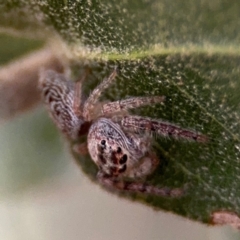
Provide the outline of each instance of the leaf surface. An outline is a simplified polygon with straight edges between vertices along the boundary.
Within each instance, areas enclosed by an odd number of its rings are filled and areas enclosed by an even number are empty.
[[[160,161],[159,168],[146,180],[155,186],[186,187],[186,194],[181,198],[176,199],[162,198],[146,195],[129,195],[133,199],[138,200],[156,208],[174,212],[202,222],[209,222],[213,211],[224,210],[240,214],[240,194],[239,181],[240,159],[240,136],[239,132],[240,114],[239,96],[240,84],[239,78],[240,66],[239,30],[240,26],[239,17],[240,3],[234,0],[192,1],[181,0],[172,2],[163,0],[141,1],[54,1],[28,1],[24,0],[12,1],[7,0],[0,5],[0,12],[4,12],[0,17],[2,27],[22,31],[35,28],[36,31],[53,30],[68,47],[74,59],[71,66],[76,77],[84,73],[87,69],[91,69],[85,85],[86,94],[96,86],[99,81],[110,74],[114,66],[118,66],[119,74],[114,85],[109,88],[102,97],[102,100],[114,100],[121,99],[131,96],[142,96],[163,95],[167,97],[164,104],[134,110],[132,113],[168,121],[185,128],[190,128],[203,133],[209,137],[209,142],[202,144],[158,137],[154,139],[154,150],[158,154]],[[98,169],[89,158],[81,156],[75,156],[78,162],[84,171],[94,180]],[[13,11],[19,18],[19,22],[10,21]]]

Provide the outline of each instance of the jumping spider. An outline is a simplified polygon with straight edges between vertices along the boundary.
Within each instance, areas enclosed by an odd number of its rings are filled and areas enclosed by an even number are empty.
[[[149,105],[157,104],[163,102],[165,98],[162,96],[138,97],[134,97],[116,101],[104,103],[99,101],[100,96],[112,83],[117,73],[115,69],[110,76],[102,81],[92,92],[87,99],[83,99],[82,86],[84,79],[76,83],[70,81],[63,75],[51,70],[41,71],[39,84],[44,101],[52,118],[59,129],[69,138],[73,140],[85,135],[87,136],[87,143],[78,144],[77,150],[79,154],[84,154],[89,153],[99,170],[97,176],[98,181],[103,185],[109,188],[134,192],[138,192],[162,196],[180,196],[184,193],[182,189],[170,189],[165,187],[161,188],[147,184],[140,181],[153,172],[158,164],[159,160],[151,147],[152,137],[153,133],[165,136],[169,136],[177,138],[181,138],[198,142],[206,142],[207,138],[205,135],[163,121],[129,114],[127,110]]]

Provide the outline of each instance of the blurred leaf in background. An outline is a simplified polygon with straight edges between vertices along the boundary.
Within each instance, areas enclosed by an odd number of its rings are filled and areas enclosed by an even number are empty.
[[[37,109],[24,115],[20,115],[12,121],[1,120],[0,137],[0,193],[3,199],[7,195],[19,193],[30,188],[35,188],[37,184],[41,184],[43,180],[50,181],[56,176],[66,171],[68,161],[65,157],[63,150],[63,146],[61,147],[59,136],[52,123],[43,110],[38,107]],[[19,57],[43,46],[43,41],[30,39],[22,37],[14,37],[4,34],[0,34],[0,63],[5,64]],[[0,86],[2,83],[0,80]]]

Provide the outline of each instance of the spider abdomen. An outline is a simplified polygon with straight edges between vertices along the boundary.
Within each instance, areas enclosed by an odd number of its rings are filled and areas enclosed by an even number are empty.
[[[49,111],[51,117],[56,124],[59,129],[68,137],[72,139],[76,139],[81,132],[86,132],[87,122],[85,122],[82,117],[77,116],[73,108],[74,102],[74,90],[75,84],[71,81],[66,79],[63,75],[50,70],[42,72],[40,76],[39,84],[41,88],[42,97]]]

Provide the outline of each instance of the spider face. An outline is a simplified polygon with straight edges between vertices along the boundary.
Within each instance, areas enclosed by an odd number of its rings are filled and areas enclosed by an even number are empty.
[[[101,118],[92,125],[89,131],[88,136],[88,150],[93,161],[97,164],[99,168],[109,176],[127,176],[132,169],[145,154],[147,150],[143,148],[141,149],[139,145],[139,141],[135,141],[134,135],[127,135],[121,128],[119,124],[115,123],[109,119],[105,118]]]
[[[134,97],[113,102],[105,103],[99,102],[99,98],[104,90],[108,88],[113,81],[116,75],[116,68],[111,75],[100,83],[92,92],[88,98],[84,101],[82,95],[82,81],[75,83],[66,79],[64,75],[48,70],[40,74],[39,86],[42,94],[42,97],[52,118],[59,129],[69,138],[74,140],[83,135],[87,135],[87,142],[82,144],[77,145],[74,149],[80,154],[84,154],[88,153],[99,169],[97,179],[100,183],[108,188],[134,192],[152,194],[166,197],[167,196],[180,197],[184,192],[180,189],[176,189],[160,188],[138,181],[138,179],[143,179],[154,171],[159,162],[158,158],[151,148],[151,137],[154,133],[159,135],[185,139],[190,141],[203,142],[207,142],[207,137],[200,133],[191,130],[185,129],[173,124],[159,120],[132,115],[128,114],[128,110],[143,106],[155,104],[161,104],[164,100],[164,96],[138,97]]]

